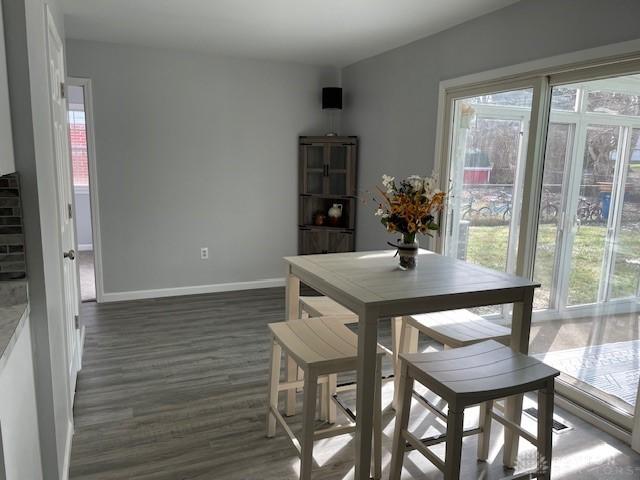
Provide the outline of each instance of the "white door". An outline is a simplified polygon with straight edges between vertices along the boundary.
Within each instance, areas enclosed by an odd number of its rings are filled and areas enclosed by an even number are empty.
[[[67,355],[70,392],[70,398],[73,398],[78,370],[80,365],[80,335],[76,322],[76,317],[79,313],[79,301],[77,271],[75,264],[76,247],[75,233],[73,221],[73,204],[71,166],[68,138],[67,107],[65,96],[65,88],[64,47],[48,9],[47,11],[48,36],[47,47],[49,70],[49,80],[53,127],[53,139],[54,143],[59,225],[63,260],[64,317],[67,346]]]

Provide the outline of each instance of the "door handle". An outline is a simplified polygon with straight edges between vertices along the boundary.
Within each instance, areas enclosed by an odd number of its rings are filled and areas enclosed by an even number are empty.
[[[75,260],[75,251],[72,249],[71,248],[68,252],[64,252],[63,255],[64,258],[68,258],[70,260]]]

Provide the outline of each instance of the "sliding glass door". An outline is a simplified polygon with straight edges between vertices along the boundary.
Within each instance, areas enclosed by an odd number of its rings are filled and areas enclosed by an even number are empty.
[[[451,161],[452,183],[449,231],[448,254],[457,258],[498,270],[514,272],[516,259],[518,214],[522,200],[522,186],[532,100],[532,89],[519,89],[475,96],[456,100],[454,106],[453,147]],[[502,308],[497,305],[480,310],[485,314],[502,314]]]
[[[640,368],[640,74],[607,78],[598,74],[599,79],[553,85],[554,78],[540,77],[541,87],[523,82],[463,90],[457,95],[448,93],[450,112],[445,170],[450,183],[451,198],[447,213],[443,249],[447,255],[496,269],[532,277],[543,285],[536,291],[530,352],[562,371],[558,391],[624,428],[633,429]],[[481,313],[498,322],[509,325],[510,307],[484,309]]]

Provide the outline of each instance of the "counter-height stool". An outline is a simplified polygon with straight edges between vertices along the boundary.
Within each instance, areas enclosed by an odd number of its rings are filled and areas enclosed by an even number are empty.
[[[346,324],[358,323],[358,319],[357,315],[327,296],[304,296],[299,298],[299,310],[301,317],[315,318],[322,317],[339,317]],[[337,384],[337,376],[333,375],[329,382],[321,384],[321,396],[332,395],[336,393],[335,388],[332,392],[331,386]],[[331,423],[335,423],[335,409],[327,411],[324,406],[328,403],[323,401],[321,409],[321,418]],[[391,358],[395,366],[395,359],[393,351],[379,344],[379,348],[383,350]],[[393,381],[393,375],[383,376],[383,381]],[[298,379],[303,378],[303,373],[299,372]],[[339,389],[343,389],[342,385]]]
[[[305,314],[309,317],[321,317],[325,316],[332,317],[340,317],[345,319],[345,323],[356,323],[358,320],[358,316],[345,307],[344,307],[327,296],[302,296],[299,300],[299,310],[301,314]]]
[[[294,320],[269,324],[272,348],[268,394],[267,437],[275,436],[276,420],[281,425],[292,441],[301,457],[300,480],[310,480],[313,463],[313,444],[314,440],[355,432],[355,415],[340,403],[334,395],[322,396],[321,401],[330,403],[329,409],[339,408],[350,420],[349,424],[338,426],[331,426],[314,432],[314,424],[316,415],[318,384],[335,381],[335,374],[357,370],[357,335],[346,327],[342,317],[317,317],[319,318]],[[303,413],[301,438],[296,437],[279,411],[278,406],[278,393],[303,386]],[[375,410],[373,444],[373,466],[372,471],[374,478],[379,479],[381,474],[381,389],[379,380],[375,392]],[[294,360],[304,373],[304,381],[280,382],[280,367],[282,350]],[[379,348],[377,358],[377,370],[381,371],[381,359],[385,352]],[[329,387],[335,391],[335,384]]]
[[[416,449],[444,473],[445,480],[459,480],[461,465],[462,441],[464,436],[479,434],[478,459],[485,461],[488,456],[492,418],[512,431],[537,447],[538,459],[534,474],[539,479],[550,480],[552,449],[552,431],[554,396],[554,379],[560,372],[533,358],[519,353],[495,341],[491,340],[463,347],[437,352],[400,354],[400,389],[396,415],[392,458],[390,466],[390,480],[399,480],[405,451]],[[414,380],[419,382],[448,403],[448,413],[438,413],[447,423],[446,438],[437,437],[423,441],[407,430]],[[493,410],[493,402],[499,399],[538,390],[538,420],[537,437]],[[465,431],[463,427],[464,409],[477,404],[481,405],[479,427]],[[446,445],[444,462],[427,447],[444,441]]]
[[[506,345],[510,343],[511,329],[493,323],[466,309],[453,310],[408,316],[402,317],[399,339],[397,343],[398,354],[403,353],[413,353],[417,351],[419,334],[424,335],[440,343],[446,348],[457,348],[489,340],[495,340]],[[395,377],[393,405],[397,406],[399,387],[399,362],[395,363]]]

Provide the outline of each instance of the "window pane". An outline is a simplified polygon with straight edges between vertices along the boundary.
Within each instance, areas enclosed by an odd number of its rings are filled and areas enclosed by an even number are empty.
[[[558,222],[564,209],[562,198],[566,162],[570,160],[571,148],[575,126],[571,124],[550,123],[548,131],[543,180],[543,189],[541,202],[534,274],[534,279],[541,283],[541,288],[536,290],[534,300],[534,309],[544,309],[553,307],[551,296],[554,289],[556,281],[557,260],[560,252],[559,248],[560,242],[558,226]]]
[[[586,112],[600,113],[612,115],[621,115],[640,116],[640,95],[636,95],[607,91],[593,91],[588,93],[586,101]]]
[[[626,180],[624,184],[624,195],[619,229],[614,247],[614,256],[613,273],[610,286],[611,298],[622,298],[640,296],[640,159],[634,159],[632,150],[624,168],[626,169]],[[640,141],[640,129],[633,129],[631,137],[631,145],[638,145]]]
[[[517,234],[512,228],[513,211],[518,212],[521,199],[521,174],[526,154],[525,146],[531,105],[532,93],[530,89],[481,96],[455,101],[455,111],[454,146],[451,159],[453,184],[451,210],[454,225],[447,254],[469,262],[502,271],[514,271]],[[500,305],[479,309],[481,314],[500,313]],[[525,107],[518,111],[512,107]]]
[[[563,111],[576,111],[577,89],[576,87],[566,86],[562,86],[558,87],[553,87],[551,106],[552,110]]]
[[[522,107],[530,109],[532,100],[533,93],[531,89],[526,89],[524,90],[510,91],[490,94],[474,97],[464,100],[470,104],[476,104],[510,106]]]
[[[605,253],[605,242],[607,234],[607,220],[609,209],[605,208],[607,195],[609,200],[617,156],[620,128],[605,126],[589,126],[587,130],[582,177],[578,202],[575,214],[579,223],[574,240],[569,285],[568,305],[597,303],[602,271],[602,260]]]

